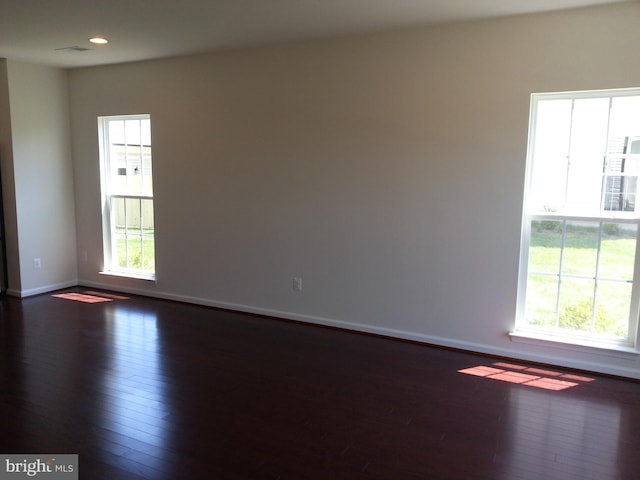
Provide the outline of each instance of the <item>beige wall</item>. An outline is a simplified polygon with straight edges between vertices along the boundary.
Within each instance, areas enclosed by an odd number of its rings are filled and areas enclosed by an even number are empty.
[[[7,192],[6,199],[8,252],[9,260],[9,293],[25,296],[77,284],[77,261],[73,178],[70,145],[68,84],[66,70],[8,61],[6,74],[10,117],[10,133],[4,137],[7,156],[2,175],[7,174]],[[40,258],[41,268],[34,268],[34,258]]]
[[[2,285],[4,291],[12,286],[18,290],[20,283],[20,272],[19,253],[17,237],[17,225],[15,195],[13,160],[13,152],[11,136],[11,119],[9,95],[9,86],[6,59],[0,59],[0,169],[2,178],[3,206],[5,229],[5,240],[7,255],[8,285]],[[2,267],[2,259],[0,254],[0,267]]]
[[[469,23],[123,65],[71,70],[70,77],[73,147],[79,251],[88,253],[78,269],[82,283],[265,313],[471,349],[640,377],[640,364],[636,357],[620,358],[592,353],[512,343],[507,335],[514,323],[530,92],[639,86],[640,5],[633,4]],[[98,155],[96,121],[99,115],[151,113],[157,241],[157,284],[100,276],[102,257]],[[293,276],[303,277],[303,292],[292,291]]]

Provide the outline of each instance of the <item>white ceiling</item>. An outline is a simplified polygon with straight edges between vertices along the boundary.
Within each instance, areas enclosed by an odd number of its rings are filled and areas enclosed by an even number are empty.
[[[210,51],[383,30],[401,27],[565,9],[620,2],[622,0],[0,0],[0,57],[53,66],[74,67],[124,62]],[[93,46],[87,39],[96,35],[106,36],[111,42],[105,46]],[[76,46],[91,49],[83,52],[73,52],[57,49]]]

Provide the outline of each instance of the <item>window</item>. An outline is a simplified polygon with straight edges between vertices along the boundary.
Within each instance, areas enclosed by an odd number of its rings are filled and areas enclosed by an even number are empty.
[[[638,242],[640,210],[636,203],[640,165],[640,90],[616,90],[567,94],[534,94],[532,98],[525,203],[524,209],[516,331],[577,343],[586,342],[609,348],[636,347],[637,329],[640,300],[640,269],[638,265]]]
[[[131,115],[133,116],[102,117],[98,119],[99,126],[103,208],[104,272],[152,279],[155,275],[155,252],[150,119],[149,115]]]

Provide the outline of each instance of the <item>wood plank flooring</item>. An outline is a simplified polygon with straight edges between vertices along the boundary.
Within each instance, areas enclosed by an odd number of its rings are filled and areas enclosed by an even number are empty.
[[[25,299],[3,298],[0,302],[0,453],[78,453],[80,478],[93,480],[186,479],[354,479],[599,480],[640,478],[640,383],[512,362],[399,341],[215,309],[134,296],[122,298],[102,292],[88,292],[89,298],[110,300],[86,304],[81,297],[61,298],[45,295]],[[64,291],[86,294],[87,288]]]

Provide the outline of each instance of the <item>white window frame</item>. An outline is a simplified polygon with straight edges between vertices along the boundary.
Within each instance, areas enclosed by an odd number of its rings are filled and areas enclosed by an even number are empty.
[[[102,213],[103,243],[103,250],[104,260],[101,274],[113,275],[152,281],[156,281],[155,260],[154,258],[154,270],[147,270],[130,267],[119,267],[116,250],[116,236],[115,213],[112,207],[113,199],[120,199],[138,201],[147,200],[153,202],[153,194],[128,194],[114,191],[112,174],[114,170],[110,164],[110,145],[108,129],[108,124],[112,121],[135,120],[150,120],[150,114],[137,114],[133,115],[103,116],[98,117],[98,130],[100,161]],[[140,164],[140,169],[145,171],[145,164]],[[141,241],[146,235],[141,231],[140,235]],[[143,206],[140,202],[140,211]]]
[[[593,348],[637,354],[639,346],[638,333],[640,310],[640,205],[636,212],[616,211],[602,209],[597,215],[587,215],[551,212],[534,212],[529,203],[529,192],[533,191],[534,165],[533,167],[537,117],[537,104],[539,100],[551,100],[556,99],[573,100],[589,98],[611,98],[626,96],[640,96],[640,88],[625,89],[554,93],[539,93],[531,95],[529,130],[529,137],[525,178],[525,191],[523,207],[516,318],[512,339],[536,344],[548,341],[588,348]],[[546,220],[590,222],[599,223],[601,232],[603,223],[632,224],[637,226],[635,257],[627,338],[619,339],[598,338],[594,335],[585,335],[578,332],[569,332],[558,329],[542,329],[529,327],[525,321],[525,306],[528,275],[531,232],[531,223],[536,220]],[[598,255],[601,249],[598,245]]]

